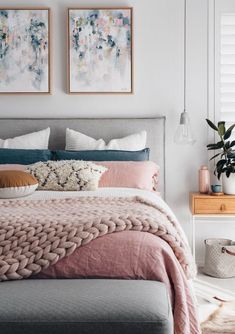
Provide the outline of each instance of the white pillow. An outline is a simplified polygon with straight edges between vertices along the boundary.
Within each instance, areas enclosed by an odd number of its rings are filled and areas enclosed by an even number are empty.
[[[50,134],[50,128],[48,127],[49,128],[40,131],[31,133],[24,135],[16,137],[3,140],[4,139],[0,139],[0,148],[21,149],[48,149],[49,138]]]
[[[83,150],[119,150],[136,151],[144,149],[146,146],[147,135],[146,131],[142,131],[119,139],[112,139],[107,145],[103,139],[99,139],[97,140],[93,138],[83,134],[77,131],[67,128],[66,131],[66,150],[78,150],[76,151]]]

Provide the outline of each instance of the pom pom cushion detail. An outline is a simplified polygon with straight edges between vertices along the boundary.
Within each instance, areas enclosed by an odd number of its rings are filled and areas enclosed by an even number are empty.
[[[36,179],[31,175],[30,174],[23,171],[11,170],[3,170],[1,171],[0,172],[0,198],[14,198],[21,197],[29,195],[34,192],[37,188],[38,187],[38,183]]]
[[[99,139],[97,140],[93,138],[74,130],[67,128],[66,131],[66,150],[121,150],[136,151],[144,149],[146,146],[147,135],[146,131],[142,131],[138,133],[132,134],[120,139],[112,139],[107,145],[103,139]]]
[[[102,166],[99,166],[91,162],[74,160],[67,161],[61,160],[63,161],[57,161],[39,162],[29,166],[27,166],[27,170],[38,180],[39,185],[38,189],[43,190],[68,191],[86,191],[97,190],[100,178],[107,168]]]

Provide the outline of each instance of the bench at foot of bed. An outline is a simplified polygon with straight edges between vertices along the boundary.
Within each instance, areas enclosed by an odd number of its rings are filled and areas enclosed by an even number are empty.
[[[163,283],[151,281],[98,279],[75,279],[47,280],[29,279],[31,280],[0,282],[0,334],[103,334],[173,334],[173,327],[172,312],[166,289]]]

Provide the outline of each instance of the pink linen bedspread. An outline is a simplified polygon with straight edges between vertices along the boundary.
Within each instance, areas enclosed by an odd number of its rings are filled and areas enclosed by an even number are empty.
[[[42,278],[114,278],[154,280],[164,282],[168,290],[172,304],[174,318],[175,334],[196,334],[200,333],[199,325],[196,308],[191,293],[189,284],[182,269],[171,248],[164,240],[149,233],[136,231],[124,231],[103,236],[84,246],[79,248],[72,254],[68,257],[62,259],[54,265],[49,267],[45,270],[35,277]]]

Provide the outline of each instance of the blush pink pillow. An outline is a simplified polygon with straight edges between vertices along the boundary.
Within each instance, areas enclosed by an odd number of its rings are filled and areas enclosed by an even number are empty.
[[[157,183],[159,171],[159,167],[155,163],[151,161],[132,162],[121,161],[113,162],[96,162],[96,164],[104,166],[109,169],[103,174],[99,183],[99,187],[117,187],[132,188],[136,188],[144,190],[155,191],[157,190]]]
[[[0,170],[18,170],[23,171],[25,170],[25,166],[24,165],[14,164],[3,164],[1,165],[0,163]]]

